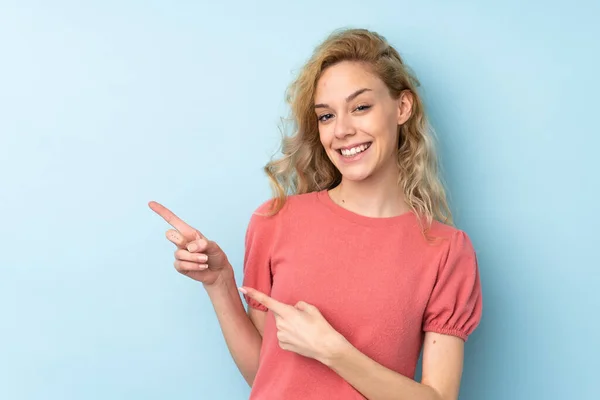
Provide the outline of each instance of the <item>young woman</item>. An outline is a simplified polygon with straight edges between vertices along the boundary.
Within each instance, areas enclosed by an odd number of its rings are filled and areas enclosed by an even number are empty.
[[[370,399],[457,400],[462,372],[464,343],[481,320],[482,300],[476,255],[468,235],[454,227],[443,187],[437,171],[437,162],[422,102],[416,90],[418,84],[395,49],[383,37],[371,31],[357,29],[334,32],[316,50],[288,92],[295,131],[283,140],[282,157],[265,166],[277,195],[263,204],[251,218],[246,235],[243,287],[239,288],[249,306],[245,311],[228,258],[218,246],[155,201],[149,205],[176,229],[167,231],[167,238],[176,245],[175,267],[180,272],[203,283],[213,305],[229,349],[241,373],[252,388],[250,399]],[[421,382],[413,379],[421,349],[423,353]]]

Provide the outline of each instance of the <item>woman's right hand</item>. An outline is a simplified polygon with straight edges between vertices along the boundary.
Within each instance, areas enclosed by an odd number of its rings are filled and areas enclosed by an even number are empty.
[[[207,287],[223,280],[226,273],[230,273],[232,269],[227,257],[217,243],[206,238],[197,230],[184,222],[168,209],[155,201],[151,201],[148,206],[175,229],[169,229],[166,233],[166,238],[176,245],[174,266],[178,272],[202,283]]]

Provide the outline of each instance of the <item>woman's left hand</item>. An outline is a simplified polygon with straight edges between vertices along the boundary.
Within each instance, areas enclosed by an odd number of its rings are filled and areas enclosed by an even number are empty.
[[[334,357],[340,354],[347,340],[329,324],[316,307],[301,301],[293,306],[282,303],[252,288],[242,287],[240,291],[262,304],[273,312],[277,329],[277,337],[281,348],[316,360],[328,365]]]

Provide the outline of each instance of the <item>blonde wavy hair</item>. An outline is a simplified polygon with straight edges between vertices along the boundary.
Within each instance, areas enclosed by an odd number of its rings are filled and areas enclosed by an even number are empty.
[[[425,233],[434,219],[453,226],[452,215],[447,202],[444,186],[438,172],[438,161],[434,146],[434,133],[426,118],[423,103],[416,90],[420,84],[396,50],[380,34],[364,29],[345,29],[334,32],[319,45],[285,93],[291,114],[288,120],[292,125],[292,133],[286,135],[284,130],[280,149],[281,155],[278,159],[273,158],[264,168],[272,186],[274,199],[270,213],[275,214],[284,206],[287,196],[334,188],[341,182],[341,174],[328,157],[320,141],[317,117],[314,112],[314,99],[317,82],[325,69],[342,61],[354,61],[363,63],[386,84],[393,98],[397,99],[404,92],[410,92],[413,98],[412,114],[406,123],[398,127],[399,141],[397,160],[399,171],[399,184],[411,209],[419,218],[422,225],[426,221]]]

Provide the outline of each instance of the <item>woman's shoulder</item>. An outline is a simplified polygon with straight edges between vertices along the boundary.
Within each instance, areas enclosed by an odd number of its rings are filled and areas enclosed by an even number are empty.
[[[433,235],[447,237],[452,236],[461,231],[457,226],[434,219],[430,225],[429,230]]]
[[[276,219],[282,215],[291,214],[302,213],[314,206],[317,200],[318,192],[308,192],[310,193],[294,194],[288,195],[279,209],[278,210],[279,198],[273,197],[265,200],[256,207],[253,215],[272,219]]]
[[[464,230],[456,226],[435,220],[434,220],[430,226],[429,230],[427,232],[428,236],[432,238],[433,241],[441,244],[441,249],[444,253],[457,251],[467,253],[474,253],[475,251],[472,241],[468,233]]]

